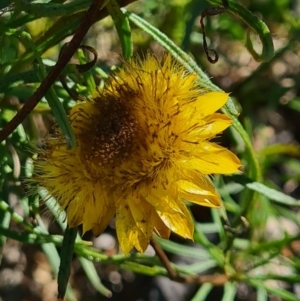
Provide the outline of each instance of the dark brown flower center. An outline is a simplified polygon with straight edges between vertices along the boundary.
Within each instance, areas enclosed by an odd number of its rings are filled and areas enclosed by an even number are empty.
[[[88,161],[100,166],[104,166],[108,164],[119,164],[126,158],[132,154],[135,144],[135,138],[139,130],[138,122],[131,109],[126,105],[124,100],[120,99],[109,98],[101,99],[96,97],[94,106],[95,110],[94,114],[88,117],[91,119],[87,122],[92,125],[84,128],[79,138],[81,145],[83,158]]]

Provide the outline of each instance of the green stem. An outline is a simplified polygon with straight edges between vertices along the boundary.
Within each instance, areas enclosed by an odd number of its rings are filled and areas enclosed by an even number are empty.
[[[131,31],[129,23],[128,18],[122,11],[119,6],[116,0],[110,0],[106,5],[106,7],[114,22],[118,34],[122,49],[123,57],[127,60],[131,57],[132,53],[132,48]]]

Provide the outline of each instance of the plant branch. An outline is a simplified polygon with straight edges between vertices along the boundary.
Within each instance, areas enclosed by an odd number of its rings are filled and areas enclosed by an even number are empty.
[[[167,271],[170,279],[176,282],[188,284],[202,284],[208,282],[216,286],[221,286],[228,282],[228,277],[224,274],[201,275],[197,275],[187,276],[179,275],[177,271],[173,268],[168,258],[163,250],[153,237],[152,237],[150,241],[151,246],[153,247],[156,253],[156,254]]]

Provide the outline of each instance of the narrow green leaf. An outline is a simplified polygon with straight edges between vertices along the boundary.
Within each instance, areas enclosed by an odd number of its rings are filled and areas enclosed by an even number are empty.
[[[63,244],[62,244],[59,268],[57,281],[58,285],[58,298],[59,298],[63,299],[65,295],[67,286],[69,280],[71,268],[71,264],[73,256],[74,246],[77,234],[77,228],[67,228],[64,234]]]
[[[285,205],[296,206],[300,206],[300,201],[296,199],[281,192],[271,188],[261,183],[256,182],[252,182],[252,183],[245,184],[248,188],[264,195],[269,198],[269,199]]]
[[[60,259],[58,253],[54,244],[52,243],[45,243],[41,245],[41,246],[43,250],[46,255],[48,260],[55,275],[58,275],[58,280],[60,276],[61,278],[60,273],[59,261]],[[64,292],[66,293],[66,296],[68,300],[73,301],[77,301],[77,299],[69,285],[66,283]],[[37,217],[36,217],[38,221],[39,225],[38,231],[39,230],[41,234],[42,233],[48,234],[48,232],[42,220],[38,215]],[[70,261],[72,257],[70,258],[66,258],[66,263],[64,263],[64,265],[68,263],[68,261]],[[62,251],[63,249],[63,245],[62,245]],[[64,240],[63,243],[64,245]]]
[[[227,282],[224,286],[224,292],[223,297],[221,301],[234,301],[237,290],[237,284],[232,282]]]
[[[285,236],[278,239],[265,242],[256,243],[252,243],[248,249],[247,252],[248,254],[259,255],[267,250],[270,250],[270,253],[266,259],[268,260],[273,257],[275,253],[280,254],[281,251],[282,253],[282,246],[286,245],[290,245],[292,242],[300,239],[300,234],[296,234],[298,235],[292,236],[285,235]],[[257,260],[264,260],[264,258],[258,257]]]
[[[206,299],[208,295],[211,291],[213,289],[213,285],[210,283],[205,283],[201,285],[200,289],[199,289],[191,300],[192,301],[202,301],[206,300]]]
[[[218,192],[221,194],[222,198],[227,194],[236,194],[241,192],[244,188],[244,186],[238,183],[234,182],[229,182],[225,185],[223,186],[218,189]]]
[[[257,287],[257,301],[268,301],[268,296],[266,290],[263,288],[259,287],[258,289]]]
[[[180,267],[185,273],[189,272],[194,274],[198,274],[206,272],[211,269],[217,267],[217,263],[213,260],[207,260],[193,264],[190,264],[186,266],[182,266]],[[178,268],[177,270],[179,270]],[[182,254],[181,255],[182,257]]]
[[[223,208],[218,209],[220,210],[212,210],[211,212],[214,223],[216,226],[218,230],[217,233],[219,234],[220,238],[221,241],[225,241],[226,237],[226,234],[223,225],[220,215],[222,212],[221,211],[225,209]]]
[[[264,281],[272,280],[276,280],[286,282],[290,284],[295,284],[300,282],[300,276],[298,275],[283,275],[271,274],[268,274],[260,276],[259,275],[254,279]]]
[[[210,255],[205,249],[201,249],[180,244],[167,240],[161,238],[155,235],[155,239],[164,250],[169,252],[175,254],[181,255],[184,254],[184,256],[193,258],[202,259],[211,259]]]
[[[108,298],[112,297],[112,292],[105,287],[102,283],[99,277],[95,268],[94,264],[88,260],[84,258],[80,257],[79,260],[89,280],[96,290],[102,295]]]
[[[287,155],[300,157],[300,147],[299,145],[291,144],[274,144],[264,148],[258,153],[259,157],[269,156],[274,155],[280,155],[284,154]]]
[[[264,289],[270,294],[277,297],[281,298],[286,301],[300,301],[300,298],[299,298],[294,294],[283,289],[270,286],[262,281],[251,278],[252,279],[247,279],[247,282],[249,282],[249,284],[257,288],[260,288]]]
[[[217,233],[219,229],[218,227],[219,226],[214,223],[197,223],[196,221],[195,225],[196,223],[198,227],[201,227],[202,232],[205,234]]]
[[[129,23],[128,18],[121,10],[116,0],[109,0],[111,1],[107,2],[106,7],[114,22],[121,44],[123,55],[123,57],[127,60],[131,57],[132,53],[131,31]]]

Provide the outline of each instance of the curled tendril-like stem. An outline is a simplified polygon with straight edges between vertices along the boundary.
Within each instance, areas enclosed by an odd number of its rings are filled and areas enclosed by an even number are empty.
[[[219,56],[216,50],[210,48],[209,49],[207,45],[206,36],[204,22],[204,18],[207,16],[211,16],[218,15],[224,13],[227,9],[229,5],[227,0],[222,0],[223,7],[214,7],[206,9],[201,13],[200,22],[201,27],[203,34],[203,47],[207,57],[208,61],[213,64],[217,62],[219,58]]]
[[[76,67],[79,73],[83,73],[88,71],[89,70],[94,67],[97,61],[98,55],[97,51],[92,47],[87,45],[81,45],[79,48],[87,50],[91,53],[92,53],[94,57],[92,61],[86,63],[81,65],[77,65]]]
[[[80,49],[87,50],[92,53],[94,57],[91,61],[84,64],[75,64],[75,66],[77,70],[79,73],[83,73],[88,71],[95,66],[96,62],[97,62],[98,54],[96,50],[92,47],[87,45],[80,45],[78,48]],[[78,94],[74,91],[70,89],[66,83],[65,78],[65,76],[61,74],[60,76],[59,74],[59,79],[63,87],[71,98],[76,101],[79,97],[79,94]],[[65,44],[62,48],[59,55],[60,57],[61,52],[67,44]]]
[[[98,54],[96,50],[92,47],[87,45],[80,45],[78,48],[78,49],[87,50],[91,53],[92,53],[94,57],[91,61],[84,64],[75,64],[76,68],[77,69],[79,73],[83,73],[88,71],[95,66],[96,62],[97,62]],[[60,51],[59,56],[60,58],[63,49],[69,44],[67,43],[68,44],[64,44]]]

